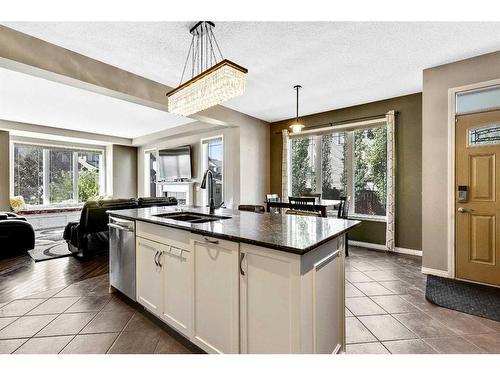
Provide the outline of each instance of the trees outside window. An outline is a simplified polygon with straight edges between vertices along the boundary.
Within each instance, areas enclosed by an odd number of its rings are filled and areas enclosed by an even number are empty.
[[[294,196],[299,196],[306,192],[321,193],[322,199],[331,200],[337,200],[343,196],[351,196],[351,214],[386,216],[387,190],[387,131],[385,126],[371,128],[320,135],[300,137],[292,137],[290,141],[290,193]]]
[[[21,195],[28,205],[57,205],[82,203],[99,195],[103,189],[103,151],[91,150],[78,150],[38,145],[31,145],[19,143],[14,143],[14,179],[13,183],[14,195]]]
[[[317,177],[315,171],[315,147],[316,145],[315,138],[311,137],[305,137],[303,138],[295,138],[291,140],[291,192],[292,196],[299,196],[306,192],[316,192],[316,187]]]

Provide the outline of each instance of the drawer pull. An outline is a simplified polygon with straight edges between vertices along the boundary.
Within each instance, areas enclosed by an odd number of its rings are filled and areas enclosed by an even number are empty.
[[[245,253],[241,252],[240,255],[240,260],[239,264],[240,272],[242,276],[245,276],[245,273],[242,268],[242,263],[245,256]]]
[[[215,244],[219,244],[219,240],[213,240],[206,237],[204,237],[204,240],[209,243]]]

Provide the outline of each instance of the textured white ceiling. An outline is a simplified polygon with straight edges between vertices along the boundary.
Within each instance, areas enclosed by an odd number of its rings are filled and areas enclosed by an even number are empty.
[[[217,22],[215,33],[225,57],[249,69],[246,94],[227,102],[226,106],[267,121],[273,121],[293,117],[295,110],[293,84],[303,85],[301,96],[301,114],[309,114],[421,91],[423,69],[500,49],[500,23],[458,23],[412,22],[408,23],[378,22]],[[188,29],[191,22],[122,23],[118,22],[92,23],[57,23],[4,23],[5,25],[75,51],[171,86],[178,85],[190,40]]]
[[[0,68],[0,119],[29,123],[115,136],[133,138],[192,122],[193,120],[173,115],[163,111],[102,95],[22,73]]]

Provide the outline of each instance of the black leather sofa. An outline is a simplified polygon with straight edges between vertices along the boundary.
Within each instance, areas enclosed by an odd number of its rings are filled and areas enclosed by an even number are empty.
[[[63,236],[68,244],[69,250],[79,257],[87,257],[93,254],[109,250],[109,235],[108,226],[109,218],[106,212],[109,210],[115,210],[159,206],[163,206],[178,205],[175,198],[158,197],[160,198],[117,199],[86,202],[82,210],[79,222],[71,222],[66,225]]]
[[[35,245],[35,234],[32,226],[25,218],[10,212],[0,212],[0,258],[16,255],[24,254],[28,250],[33,249]]]

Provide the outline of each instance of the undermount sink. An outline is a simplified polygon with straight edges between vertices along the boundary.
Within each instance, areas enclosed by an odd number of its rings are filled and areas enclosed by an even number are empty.
[[[192,212],[172,212],[159,214],[154,215],[154,216],[192,223],[203,223],[232,218],[230,216],[226,216],[212,215],[205,214]]]

